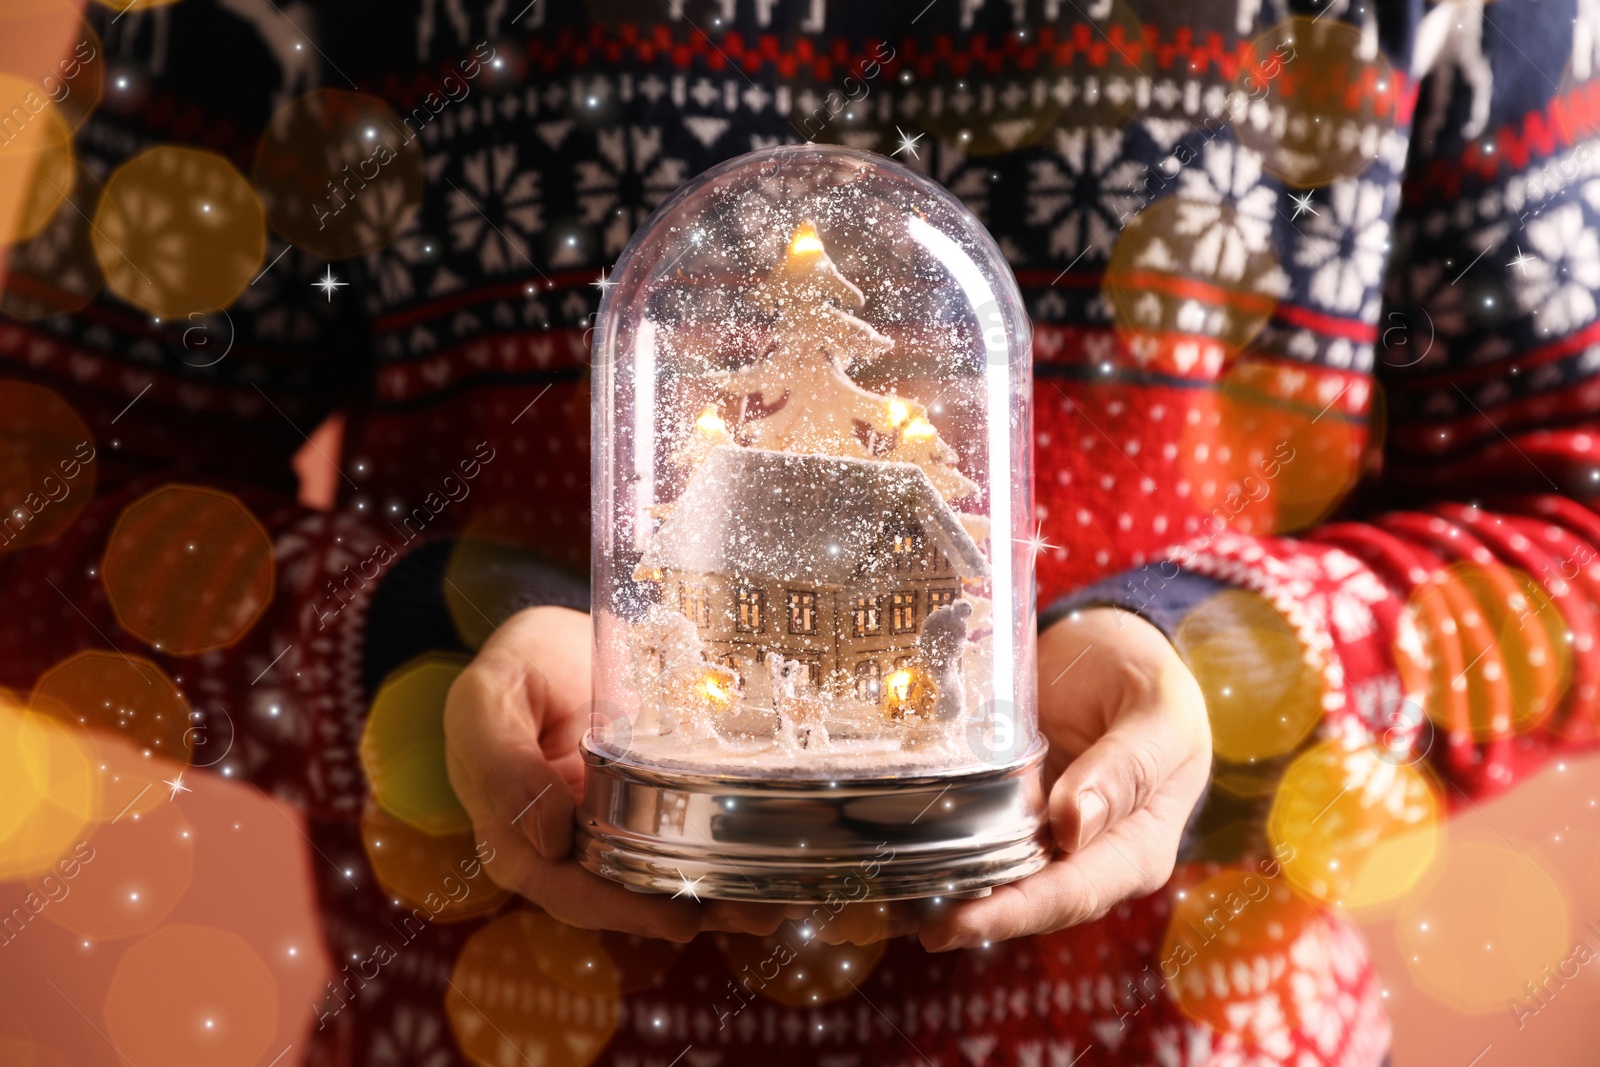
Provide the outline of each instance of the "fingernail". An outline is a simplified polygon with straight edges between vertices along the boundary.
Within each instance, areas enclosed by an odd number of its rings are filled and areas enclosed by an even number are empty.
[[[1085,791],[1077,796],[1076,805],[1079,816],[1079,826],[1075,850],[1081,850],[1097,836],[1104,827],[1108,812],[1107,804],[1097,792]]]

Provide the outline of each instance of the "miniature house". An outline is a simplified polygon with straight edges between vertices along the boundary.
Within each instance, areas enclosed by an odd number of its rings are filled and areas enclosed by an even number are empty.
[[[696,628],[706,657],[735,671],[744,705],[763,706],[771,699],[764,661],[769,651],[806,666],[804,683],[839,698],[873,705],[883,699],[883,678],[909,661],[927,614],[961,597],[962,580],[988,577],[988,564],[960,520],[919,467],[914,464],[720,446],[708,454],[650,542],[637,571],[659,583],[661,603],[684,614]]]

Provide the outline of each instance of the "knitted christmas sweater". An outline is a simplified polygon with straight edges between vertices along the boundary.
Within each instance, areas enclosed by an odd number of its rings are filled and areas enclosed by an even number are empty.
[[[1016,270],[1034,326],[1038,597],[1047,619],[1078,604],[1115,602],[1156,620],[1192,659],[1210,702],[1219,761],[1173,886],[1082,928],[931,958],[906,939],[862,956],[856,980],[729,1000],[730,982],[762,954],[740,939],[702,938],[681,952],[603,936],[621,992],[600,998],[529,969],[488,975],[472,957],[474,933],[527,905],[422,928],[395,964],[308,1019],[308,1063],[448,1064],[484,1048],[482,1019],[450,1000],[453,976],[510,1036],[482,1061],[727,1064],[1379,1064],[1389,1041],[1377,978],[1338,898],[1359,885],[1302,875],[1269,937],[1201,938],[1173,963],[1187,887],[1228,866],[1273,878],[1316,856],[1362,857],[1363,833],[1407,818],[1408,787],[1441,808],[1510,787],[1553,754],[1592,740],[1600,611],[1594,422],[1600,407],[1600,213],[1594,144],[1599,23],[1557,0],[1419,3],[1156,2],[719,0],[705,3],[468,4],[455,0],[276,5],[192,0],[169,8],[90,12],[106,66],[105,101],[77,128],[73,206],[13,253],[0,340],[9,407],[18,426],[64,403],[82,424],[96,479],[69,506],[33,497],[0,558],[0,683],[22,691],[77,651],[114,648],[163,665],[208,728],[226,722],[233,743],[212,767],[303,810],[332,959],[367,958],[413,907],[368,859],[373,806],[358,747],[379,686],[420,654],[469,651],[488,626],[528,603],[583,604],[588,541],[588,339],[601,272],[663,197],[714,163],[761,146],[821,138],[891,154],[949,187],[994,235]],[[391,108],[420,152],[418,205],[394,239],[335,262],[274,232],[223,317],[156,322],[129,281],[99,290],[76,257],[120,166],[156,145],[196,146],[229,161],[267,198],[275,176],[255,164],[274,113],[318,85],[370,94]],[[192,619],[245,603],[246,627],[175,650],[117,600],[112,554],[151,500],[168,509],[139,558],[145,601]],[[271,582],[186,586],[176,559],[192,535],[218,535],[217,499],[244,510],[270,540]],[[323,507],[301,503],[291,459],[337,413],[337,495]],[[452,548],[464,532],[519,546],[480,561],[467,612],[450,599]],[[1368,797],[1314,831],[1274,794],[1292,776],[1300,798]],[[327,191],[314,215],[385,210],[353,185]]]

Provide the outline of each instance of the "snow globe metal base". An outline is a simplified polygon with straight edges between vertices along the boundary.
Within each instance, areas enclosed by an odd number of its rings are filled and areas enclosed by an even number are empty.
[[[817,781],[749,778],[663,769],[606,756],[585,746],[586,790],[580,812],[579,855],[586,868],[638,890],[720,899],[799,903],[974,896],[1037,871],[1048,861],[1045,797],[1038,774],[1045,747],[1038,741],[1021,760],[950,774]]]
[[[584,865],[637,890],[772,902],[976,894],[1041,868],[1049,853],[1037,731],[1031,518],[1030,334],[1015,282],[991,238],[954,196],[887,158],[833,146],[770,148],[716,167],[672,196],[635,236],[607,281],[594,339],[594,694],[578,840]]]

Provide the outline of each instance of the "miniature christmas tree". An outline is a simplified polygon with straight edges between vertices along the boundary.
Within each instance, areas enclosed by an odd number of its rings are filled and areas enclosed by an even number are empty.
[[[755,294],[757,305],[774,314],[774,350],[760,361],[730,376],[728,392],[757,400],[767,413],[741,421],[738,434],[748,446],[778,451],[909,462],[922,468],[945,501],[969,497],[978,487],[957,469],[957,457],[928,420],[925,407],[912,399],[877,393],[855,384],[845,369],[852,364],[870,363],[891,350],[894,343],[852,312],[865,306],[864,293],[844,277],[827,254],[814,226],[807,221],[795,230],[784,259]]]

